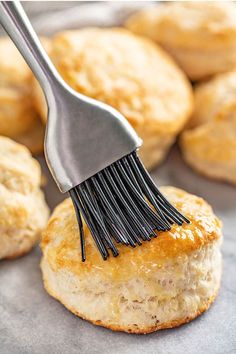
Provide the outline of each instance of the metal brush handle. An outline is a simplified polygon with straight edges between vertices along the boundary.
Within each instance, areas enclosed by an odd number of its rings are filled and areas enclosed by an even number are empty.
[[[19,1],[0,1],[0,22],[13,41],[20,52],[34,73],[46,94],[49,99],[52,93],[54,84],[58,85],[67,85],[58,73],[45,51],[24,11],[22,6]]]
[[[66,192],[78,185],[116,161],[134,151],[141,145],[141,141],[134,130],[125,118],[112,107],[76,92],[65,82],[56,69],[43,48],[26,15],[19,1],[0,1],[0,21],[3,26],[35,74],[45,93],[49,109],[49,118],[47,124],[45,143],[45,154],[48,166],[60,190]]]

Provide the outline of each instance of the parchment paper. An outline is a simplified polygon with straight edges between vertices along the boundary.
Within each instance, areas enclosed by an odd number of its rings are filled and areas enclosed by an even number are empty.
[[[215,213],[224,221],[224,241],[223,245],[224,267],[221,290],[217,299],[208,311],[197,319],[188,324],[175,329],[160,331],[146,336],[117,333],[93,325],[76,317],[68,311],[59,303],[48,295],[43,288],[39,264],[41,254],[38,246],[29,254],[17,260],[0,262],[0,354],[18,354],[22,353],[37,354],[70,354],[74,353],[95,354],[140,354],[166,354],[170,353],[181,354],[231,354],[236,353],[236,236],[236,187],[221,183],[212,181],[194,173],[184,163],[176,146],[171,151],[167,160],[157,169],[152,174],[158,185],[173,185],[203,197],[213,206]],[[100,25],[120,23],[124,15],[133,10],[133,6],[141,6],[140,3],[130,4],[123,2],[110,5],[103,3],[97,4],[87,4],[80,7],[76,4],[76,10],[67,9],[57,15],[53,14],[44,18],[33,15],[34,24],[41,33],[52,33],[59,29],[58,18],[62,28],[74,27],[89,24]],[[40,158],[43,169],[48,178],[48,183],[45,189],[47,200],[52,209],[63,198],[58,191],[47,170],[44,160]],[[32,3],[24,3],[30,11],[34,8]],[[35,6],[41,5],[37,2]]]

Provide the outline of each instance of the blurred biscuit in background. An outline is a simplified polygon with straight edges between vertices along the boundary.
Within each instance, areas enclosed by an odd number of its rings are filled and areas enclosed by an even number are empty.
[[[27,146],[35,154],[42,152],[43,148],[44,127],[39,118],[33,105],[31,93],[32,91],[31,83],[32,79],[32,74],[29,68],[20,54],[10,39],[6,37],[0,38],[0,134],[11,138]]]
[[[7,258],[14,258],[22,255],[28,252],[35,244],[38,240],[41,232],[45,227],[48,219],[49,211],[45,201],[43,193],[40,189],[41,179],[41,171],[39,163],[33,158],[27,148],[6,137],[0,136],[0,227],[1,231],[0,238],[0,259]]]
[[[208,82],[197,85],[195,91],[195,110],[192,118],[180,138],[180,145],[185,160],[195,169],[201,173],[212,178],[230,182],[236,184],[236,71],[217,75]]]
[[[210,206],[202,199],[176,188],[170,187],[162,187],[161,191],[177,209],[190,219],[191,223],[181,226],[173,225],[171,231],[159,232],[157,237],[133,249],[121,244],[117,245],[120,255],[115,258],[111,256],[107,261],[103,261],[88,229],[85,225],[86,257],[86,262],[81,262],[81,253],[77,222],[72,202],[68,199],[63,202],[55,209],[43,234],[41,244],[43,255],[41,266],[45,287],[49,294],[60,301],[73,313],[98,325],[116,330],[134,333],[146,333],[165,328],[176,327],[193,319],[206,310],[214,300],[219,290],[222,267],[220,246],[222,238],[222,224],[214,214]]]
[[[147,39],[135,35],[124,29],[106,29],[91,28],[79,30],[62,32],[52,39],[49,53],[55,65],[67,83],[79,92],[109,104],[122,113],[132,125],[143,140],[143,145],[140,150],[141,157],[148,168],[152,168],[163,159],[192,112],[192,89],[185,75],[168,55],[163,50]],[[46,121],[46,111],[45,100],[39,86],[35,80],[34,93],[35,106],[42,117]]]
[[[149,9],[145,9],[131,16],[126,23],[126,27],[135,33],[147,36],[161,45],[173,56],[191,80],[199,80],[218,73],[230,70],[236,66],[236,6],[234,2],[217,2],[219,1],[205,2],[197,1],[193,2],[175,1],[177,2],[164,3]]]

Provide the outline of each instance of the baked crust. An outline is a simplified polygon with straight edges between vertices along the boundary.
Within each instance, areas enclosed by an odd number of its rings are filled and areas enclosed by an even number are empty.
[[[33,158],[27,148],[5,137],[0,137],[0,228],[1,232],[0,237],[0,259],[5,258],[14,258],[22,255],[28,252],[35,244],[38,240],[42,230],[46,225],[49,213],[42,191],[40,190],[41,178],[41,171],[39,163]]]
[[[220,238],[221,234],[221,223],[217,217],[212,213],[212,209],[203,199],[189,194],[179,189],[172,187],[162,187],[161,190],[174,205],[185,215],[190,219],[191,223],[182,226],[174,225],[170,231],[158,233],[158,237],[149,242],[144,242],[141,247],[137,247],[134,249],[120,245],[116,245],[121,254],[117,258],[111,257],[104,263],[94,243],[86,225],[85,230],[87,261],[83,263],[81,261],[77,224],[71,200],[67,199],[55,209],[44,232],[41,244],[42,250],[46,252],[48,260],[54,271],[64,268],[75,274],[86,277],[88,272],[95,272],[108,279],[112,279],[113,283],[126,279],[127,280],[135,275],[138,270],[140,274],[148,273],[154,266],[161,267],[163,262],[167,259],[175,259],[176,257],[190,253]],[[129,264],[126,263],[129,258]],[[145,264],[142,263],[145,258]]]
[[[135,33],[144,35],[152,39],[163,46],[176,60],[187,74],[193,80],[199,80],[214,74],[229,70],[235,67],[236,57],[236,5],[232,2],[226,2],[214,1],[210,2],[188,1],[181,1],[179,2],[165,2],[153,8],[147,9],[131,16],[126,23],[126,27]]]
[[[195,169],[206,176],[216,179],[236,184],[236,91],[236,71],[226,73],[217,75],[207,82],[196,86],[195,93],[195,108],[194,113],[185,130],[181,135],[180,140],[180,144],[183,155],[186,161]]]
[[[41,123],[34,107],[32,97],[31,98],[32,90],[31,85],[32,75],[31,71],[10,39],[6,37],[2,37],[0,40],[0,50],[1,54],[0,59],[0,134],[12,138],[20,143],[24,143],[33,153],[41,153],[43,150],[43,143],[44,127]]]
[[[114,325],[109,325],[100,321],[95,321],[87,317],[82,314],[76,309],[72,307],[68,307],[68,304],[63,303],[63,300],[54,292],[52,290],[46,279],[44,277],[44,284],[45,288],[49,294],[62,304],[70,311],[75,315],[95,325],[107,328],[117,332],[121,331],[134,334],[148,334],[159,330],[175,328],[187,323],[193,320],[205,312],[215,300],[218,294],[219,289],[210,297],[208,301],[204,304],[193,314],[178,320],[174,320],[169,322],[158,325],[140,329],[131,326],[127,327]]]
[[[81,261],[78,227],[71,201],[67,199],[56,208],[43,235],[41,245],[43,253],[41,264],[41,269],[46,290],[75,314],[95,324],[119,331],[134,333],[148,333],[160,329],[178,326],[191,320],[199,315],[208,308],[215,298],[220,283],[221,273],[221,255],[220,251],[221,237],[221,222],[216,218],[208,204],[200,198],[194,196],[173,187],[163,187],[162,191],[175,206],[191,220],[191,224],[182,227],[174,226],[171,231],[159,233],[158,237],[149,242],[144,242],[142,246],[132,249],[123,245],[118,246],[120,253],[119,257],[110,257],[107,261],[103,261],[96,248],[86,227],[85,231],[86,251],[87,255],[86,263]]]

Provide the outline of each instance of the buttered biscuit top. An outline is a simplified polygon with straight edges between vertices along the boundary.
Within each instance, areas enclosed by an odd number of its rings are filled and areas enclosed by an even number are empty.
[[[157,237],[133,249],[123,245],[118,245],[120,254],[117,258],[111,257],[104,262],[95,245],[89,230],[85,227],[86,253],[86,261],[81,263],[80,245],[77,221],[71,200],[66,200],[57,207],[51,217],[43,236],[41,245],[43,253],[41,265],[45,287],[50,294],[61,302],[72,312],[92,322],[112,329],[136,333],[147,333],[163,328],[174,327],[191,320],[207,309],[216,296],[219,286],[221,271],[221,256],[220,252],[221,234],[221,223],[213,213],[211,207],[202,199],[175,188],[165,187],[160,189],[175,207],[190,219],[191,223],[181,226],[173,225],[171,231],[160,232]]]
[[[72,202],[68,199],[58,206],[54,212],[44,233],[42,243],[42,248],[47,259],[55,271],[64,268],[83,277],[87,277],[87,273],[96,273],[108,280],[109,279],[116,283],[122,281],[127,280],[139,272],[140,275],[147,276],[152,269],[160,267],[168,259],[174,259],[177,257],[184,257],[194,251],[200,249],[210,243],[220,238],[221,232],[221,223],[214,215],[210,206],[200,198],[190,195],[183,191],[175,188],[165,187],[161,187],[163,192],[177,208],[182,213],[190,219],[191,223],[180,226],[173,225],[171,231],[161,232],[158,237],[149,242],[143,242],[143,245],[134,249],[123,245],[117,245],[120,254],[117,258],[111,257],[107,261],[103,261],[95,245],[91,235],[86,225],[84,224],[87,254],[86,262],[82,263],[80,253],[78,229],[76,218],[73,207]]]

